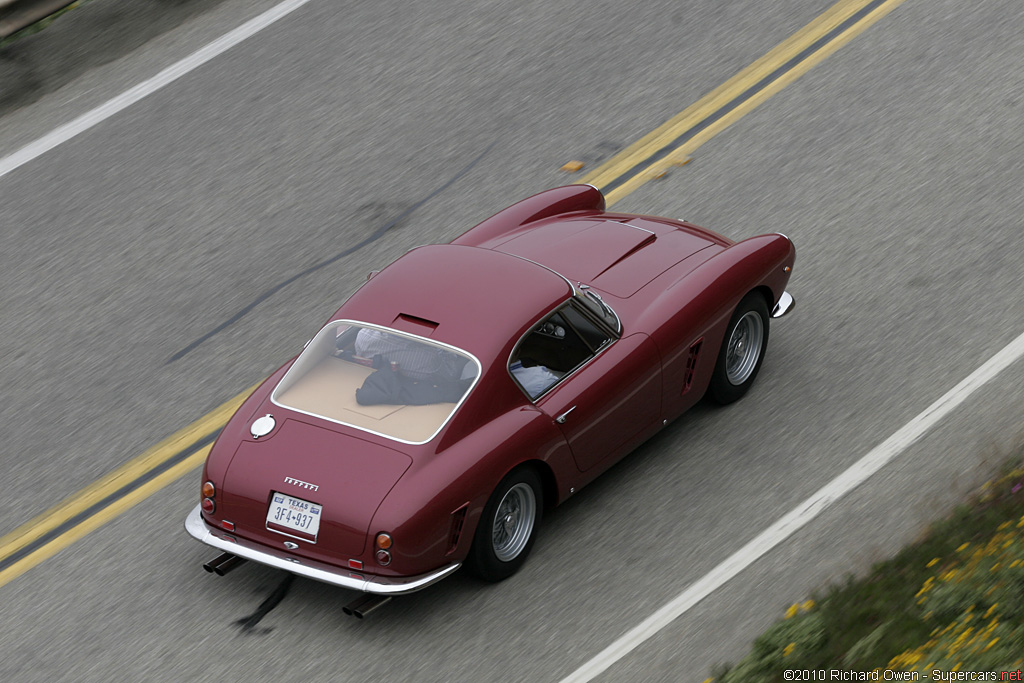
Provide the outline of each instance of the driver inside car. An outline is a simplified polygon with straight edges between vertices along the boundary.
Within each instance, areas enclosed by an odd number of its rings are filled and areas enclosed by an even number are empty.
[[[467,367],[467,360],[452,352],[402,336],[371,328],[361,328],[356,336],[354,348],[356,355],[371,359],[378,355],[382,356],[385,361],[396,364],[400,374],[416,380],[445,380],[452,381],[462,379],[463,370]]]
[[[537,364],[528,359],[520,359],[510,364],[509,368],[516,380],[529,395],[534,400],[559,380],[559,376],[543,365]]]

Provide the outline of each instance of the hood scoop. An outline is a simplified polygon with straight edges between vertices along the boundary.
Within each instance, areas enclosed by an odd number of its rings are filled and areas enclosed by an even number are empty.
[[[593,279],[599,278],[603,274],[625,260],[656,241],[657,237],[654,233],[623,223],[627,227],[633,228],[635,230],[641,230],[647,235],[612,263],[599,273],[595,275]]]

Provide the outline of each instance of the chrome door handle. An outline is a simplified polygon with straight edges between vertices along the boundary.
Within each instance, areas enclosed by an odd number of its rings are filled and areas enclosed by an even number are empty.
[[[575,410],[576,406],[575,405],[562,414],[555,418],[555,421],[560,424],[564,424],[569,414]]]

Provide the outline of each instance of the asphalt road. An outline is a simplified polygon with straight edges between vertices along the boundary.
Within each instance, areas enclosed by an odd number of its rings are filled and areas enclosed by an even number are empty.
[[[198,474],[184,478],[1,589],[0,680],[555,681],[569,674],[870,450],[1023,332],[1022,279],[1024,12],[1015,0],[911,0],[699,150],[693,161],[624,198],[618,209],[682,217],[736,238],[780,230],[796,242],[795,313],[774,325],[768,359],[753,393],[727,410],[698,407],[548,517],[530,563],[510,581],[487,587],[459,575],[358,622],[340,611],[354,595],[300,579],[251,630],[238,624],[281,586],[285,575],[251,564],[220,580],[199,568],[213,553],[184,535],[181,520],[197,498]],[[445,241],[522,196],[581,178],[558,169],[573,158],[594,166],[697,100],[826,10],[829,2],[527,2],[312,3],[134,106],[0,179],[0,367],[3,483],[0,535],[14,529],[251,385],[291,356],[370,271],[418,244]],[[905,454],[807,527],[610,669],[601,681],[702,681],[714,663],[741,658],[756,634],[813,589],[887,556],[978,481],[1021,436],[1024,367],[1004,372]],[[0,53],[0,158],[126,89],[262,11],[272,2],[98,0]],[[264,293],[387,225],[423,199],[424,203],[375,242],[264,297]]]

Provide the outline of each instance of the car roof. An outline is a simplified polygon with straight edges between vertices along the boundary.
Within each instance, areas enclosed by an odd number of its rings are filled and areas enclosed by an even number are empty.
[[[573,287],[564,277],[545,267],[521,257],[473,246],[442,244],[419,247],[410,251],[370,279],[344,304],[335,317],[371,323],[415,334],[466,350],[475,355],[486,365],[524,332],[526,327],[570,297]]]

